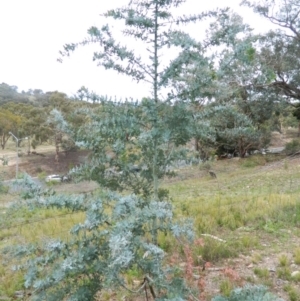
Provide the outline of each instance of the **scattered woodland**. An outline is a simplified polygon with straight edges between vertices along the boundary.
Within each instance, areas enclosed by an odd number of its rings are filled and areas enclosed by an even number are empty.
[[[262,0],[258,2],[243,0],[242,4],[268,20],[277,28],[258,35],[230,8],[219,9],[189,16],[176,14],[184,0],[132,0],[126,6],[102,13],[103,26],[91,27],[82,41],[64,45],[58,55],[61,64],[78,48],[92,44],[98,46],[92,57],[98,66],[129,76],[135,81],[149,83],[150,93],[139,100],[117,99],[99,95],[83,86],[71,97],[60,91],[44,92],[39,89],[20,91],[7,83],[0,84],[0,132],[2,153],[10,145],[17,142],[17,151],[26,145],[25,156],[42,152],[44,146],[53,145],[53,164],[59,166],[70,153],[84,154],[84,161],[69,166],[65,171],[73,183],[44,183],[45,170],[36,166],[37,179],[21,171],[14,181],[4,181],[8,158],[2,156],[0,187],[0,300],[205,300],[221,301],[248,300],[300,300],[299,282],[300,277],[299,221],[300,215],[298,157],[300,146],[300,72],[299,24],[300,4],[298,0]],[[124,40],[137,40],[145,51],[137,53],[121,41],[116,41],[108,21],[122,23]],[[209,24],[203,39],[199,41],[184,30],[187,23]],[[279,155],[270,154],[267,150],[278,136],[287,137],[285,151]],[[170,61],[162,55],[172,48],[178,52],[176,58]]]

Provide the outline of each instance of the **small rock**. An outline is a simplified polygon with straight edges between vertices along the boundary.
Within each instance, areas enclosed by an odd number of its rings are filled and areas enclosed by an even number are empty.
[[[298,267],[297,265],[293,263],[293,264],[290,265],[291,268],[294,269]]]
[[[293,277],[298,277],[296,276],[300,275],[300,271],[295,271],[291,273],[292,278]]]
[[[249,268],[253,268],[253,264],[252,263],[246,266]]]
[[[15,293],[15,297],[19,298],[23,298],[24,296],[24,291],[16,291]]]
[[[242,259],[238,259],[238,258],[234,260],[236,262],[234,263],[242,262],[244,260]]]
[[[179,267],[184,268],[186,267],[186,263],[185,262],[181,262],[179,265]]]
[[[135,287],[140,286],[142,283],[142,281],[138,280],[133,280],[133,283]]]

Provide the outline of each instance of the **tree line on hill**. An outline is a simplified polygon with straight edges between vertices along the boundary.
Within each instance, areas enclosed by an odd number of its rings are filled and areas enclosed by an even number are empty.
[[[64,93],[56,91],[43,93],[45,92],[37,89],[19,93],[16,86],[10,86],[3,82],[0,86],[0,124],[1,148],[4,149],[8,140],[12,136],[8,133],[13,133],[16,137],[20,138],[30,137],[30,142],[33,149],[46,142],[51,142],[65,150],[73,149],[74,145],[71,138],[59,131],[52,116],[55,109],[65,116],[66,120],[75,127],[80,125],[80,118],[75,111],[81,107],[88,107],[90,103],[86,103],[70,98]],[[22,143],[21,139],[18,143]]]

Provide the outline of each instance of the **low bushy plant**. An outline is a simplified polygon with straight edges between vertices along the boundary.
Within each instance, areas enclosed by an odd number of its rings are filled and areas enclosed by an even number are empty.
[[[44,170],[43,172],[40,168],[40,171],[37,176],[39,180],[45,180],[45,179],[47,175],[47,174]]]
[[[137,293],[144,289],[148,289],[153,298],[171,299],[175,296],[188,297],[189,291],[182,277],[176,276],[176,270],[165,265],[165,252],[159,245],[154,244],[156,234],[165,233],[184,241],[193,238],[192,223],[173,223],[172,204],[164,201],[150,201],[134,195],[123,196],[110,192],[87,198],[83,195],[75,196],[43,194],[41,190],[31,194],[34,189],[34,182],[28,191],[25,205],[31,208],[48,208],[67,209],[71,211],[85,214],[85,220],[71,229],[70,236],[67,241],[60,239],[49,239],[29,245],[21,245],[9,252],[13,259],[20,258],[20,266],[15,266],[16,270],[25,269],[25,280],[24,285],[26,289],[32,290],[31,300],[92,300],[97,293],[108,288],[117,290],[123,288]],[[139,288],[131,284],[140,283]],[[128,276],[131,280],[128,284]]]
[[[199,165],[199,169],[205,171],[209,171],[212,167],[211,163],[207,162],[203,162],[203,163]]]
[[[9,186],[2,184],[4,183],[0,181],[0,194],[4,194],[8,193],[9,189]]]
[[[290,280],[291,278],[291,270],[288,266],[285,266],[277,268],[276,273],[277,271],[277,276],[282,279],[286,280]]]
[[[292,301],[299,301],[300,299],[300,295],[298,290],[293,286],[289,284],[285,286],[284,289],[287,293],[289,297],[289,300]]]
[[[277,297],[273,294],[269,292],[268,291],[266,287],[258,285],[247,285],[242,288],[237,288],[232,291],[228,297],[221,296],[217,296],[212,299],[212,301],[282,301],[284,300]]]
[[[208,238],[210,239],[206,239],[204,245],[200,248],[199,252],[202,256],[203,260],[210,262],[226,258],[230,258],[236,256],[237,256],[238,251],[237,250],[236,245],[228,243],[219,242],[213,239]]]
[[[293,253],[294,257],[294,260],[295,264],[299,265],[300,263],[300,248],[296,248],[294,251],[294,255]]]
[[[38,173],[42,173],[43,171],[41,167],[36,167],[36,172]]]
[[[258,277],[262,279],[266,279],[269,278],[270,274],[268,269],[264,268],[260,268],[256,267],[255,269],[254,267],[254,274],[258,276]]]
[[[285,151],[286,155],[292,155],[300,151],[300,140],[298,139],[293,139],[293,140],[287,143],[286,143],[285,147]]]
[[[279,266],[281,267],[285,267],[289,266],[290,263],[289,260],[288,256],[285,254],[283,254],[279,256]]]
[[[220,291],[224,296],[229,297],[234,287],[233,286],[233,282],[228,279],[223,280],[220,284]]]

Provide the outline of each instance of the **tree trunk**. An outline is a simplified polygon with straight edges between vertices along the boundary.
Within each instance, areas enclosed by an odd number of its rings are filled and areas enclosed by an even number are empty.
[[[3,151],[4,149],[6,144],[10,136],[6,137],[5,138],[5,134],[2,134],[1,139],[1,147]]]
[[[199,143],[199,139],[197,138],[195,138],[195,151],[197,151],[197,153],[200,149]]]
[[[29,136],[28,140],[29,138],[28,143],[28,152],[30,155],[31,149],[31,136]]]
[[[157,126],[157,121],[158,115],[157,117],[158,94],[158,2],[156,2],[154,13],[155,19],[154,38],[153,43],[154,41],[154,59],[153,57],[154,70],[153,93],[155,105],[155,115],[153,126],[155,129]],[[158,142],[156,137],[154,137],[154,143],[153,148],[154,146],[153,163],[153,186],[154,190],[153,195],[155,201],[158,201],[158,195],[159,185],[157,168],[158,150]],[[152,225],[152,241],[154,245],[158,245],[158,240],[157,221],[154,217]]]
[[[61,142],[62,138],[62,134],[60,133],[56,133],[55,136],[55,147],[56,151],[55,160],[58,164],[59,162],[59,145]]]
[[[239,156],[240,158],[244,158],[247,150],[245,149],[244,144],[243,138],[241,137],[239,141]]]

